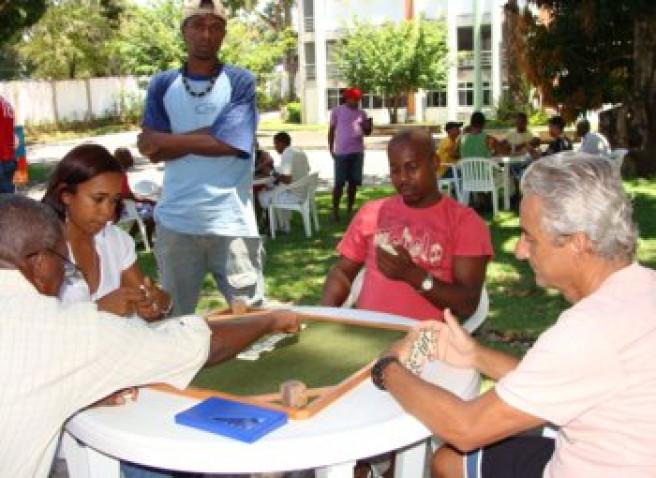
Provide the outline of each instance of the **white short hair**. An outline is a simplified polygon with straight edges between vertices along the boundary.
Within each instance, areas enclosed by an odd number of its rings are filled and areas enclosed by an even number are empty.
[[[555,239],[578,232],[584,232],[593,244],[598,255],[606,259],[618,259],[633,260],[636,254],[638,231],[635,223],[632,218],[632,205],[625,193],[621,181],[614,175],[609,161],[598,156],[577,152],[565,152],[540,159],[531,164],[524,174],[521,181],[521,190],[523,195],[536,195],[542,202],[543,212],[542,225]]]

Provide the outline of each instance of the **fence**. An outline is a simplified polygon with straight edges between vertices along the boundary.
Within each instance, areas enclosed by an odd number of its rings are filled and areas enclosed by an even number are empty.
[[[148,78],[143,77],[127,76],[70,80],[49,81],[45,80],[32,80],[0,82],[0,94],[13,105],[17,124],[56,123],[62,121],[77,121],[120,116],[127,110],[142,103]]]

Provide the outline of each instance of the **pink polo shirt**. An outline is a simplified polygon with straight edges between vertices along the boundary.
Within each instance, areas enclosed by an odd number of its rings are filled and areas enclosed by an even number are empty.
[[[335,135],[333,148],[333,152],[338,155],[344,155],[354,153],[359,153],[364,151],[364,137],[363,124],[367,118],[365,112],[358,108],[352,108],[344,104],[333,109],[331,113],[330,125],[335,128]]]
[[[515,370],[504,377],[496,386],[497,394],[511,406],[560,426],[554,454],[544,471],[544,478],[643,478],[656,476],[656,272],[635,263],[609,276],[599,289],[561,314],[556,324],[543,333]]]
[[[401,196],[396,195],[391,197],[366,203],[352,220],[338,248],[340,254],[355,262],[363,263],[366,267],[362,290],[358,299],[357,308],[390,313],[422,320],[429,319],[442,320],[443,312],[405,282],[389,280],[376,267],[375,236],[383,236],[386,243],[402,246],[408,251],[414,262],[439,279],[446,282],[453,282],[453,261],[456,256],[480,256],[491,257],[493,253],[489,230],[481,218],[471,209],[445,196],[435,205],[425,208],[412,208],[405,205]]]

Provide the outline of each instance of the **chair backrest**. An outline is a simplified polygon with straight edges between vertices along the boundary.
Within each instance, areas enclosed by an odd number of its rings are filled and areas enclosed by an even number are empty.
[[[136,182],[132,188],[133,192],[138,195],[147,197],[158,196],[161,191],[161,186],[155,182],[151,180],[141,180]]]
[[[487,317],[489,310],[489,297],[484,283],[482,288],[478,306],[474,313],[462,323],[463,326],[470,334],[473,333],[483,324]],[[366,268],[362,267],[352,282],[350,291],[348,296],[341,306],[344,308],[350,308],[354,307],[361,292],[363,284]]]
[[[494,182],[493,171],[494,163],[490,160],[486,158],[469,158],[461,160],[458,164],[458,168],[462,184],[462,191],[491,191],[494,187]]]
[[[475,332],[483,323],[486,319],[489,311],[489,297],[486,288],[485,283],[482,289],[481,294],[477,308],[475,312],[467,319],[463,322],[463,326],[470,334]]]
[[[285,186],[284,189],[289,191],[298,197],[301,202],[305,202],[314,196],[318,183],[318,172],[314,172],[304,177]]]
[[[613,167],[613,171],[618,177],[621,176],[621,172],[624,159],[628,152],[627,149],[620,148],[611,151],[610,159],[612,167]]]

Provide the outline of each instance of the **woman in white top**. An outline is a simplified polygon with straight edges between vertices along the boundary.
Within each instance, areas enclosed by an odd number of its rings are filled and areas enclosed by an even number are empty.
[[[134,242],[128,234],[113,224],[121,201],[121,182],[123,170],[119,162],[102,146],[93,144],[83,144],[72,149],[56,167],[51,177],[43,202],[54,208],[64,222],[71,258],[81,273],[79,279],[63,284],[60,296],[63,302],[95,301],[100,309],[124,316],[135,314],[146,320],[154,320],[162,317],[170,308],[170,298],[168,294],[152,284],[143,274],[138,265]]]

